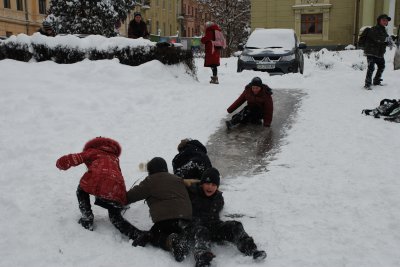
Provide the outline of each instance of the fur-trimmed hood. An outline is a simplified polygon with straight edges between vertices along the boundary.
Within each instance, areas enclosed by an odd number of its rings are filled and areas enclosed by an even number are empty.
[[[110,138],[102,137],[96,137],[86,143],[83,149],[83,151],[85,151],[92,148],[92,149],[96,149],[111,153],[118,157],[121,155],[121,149],[122,151],[120,144],[116,141]]]

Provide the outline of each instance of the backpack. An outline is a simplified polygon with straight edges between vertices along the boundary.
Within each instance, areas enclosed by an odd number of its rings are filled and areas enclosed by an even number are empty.
[[[226,41],[222,32],[218,30],[213,31],[215,32],[215,41],[213,41],[213,43],[214,47],[218,49],[225,48],[226,48]]]
[[[368,27],[364,29],[359,37],[358,43],[358,47],[365,47],[365,43],[366,45],[368,35],[371,29],[372,28]]]
[[[362,110],[362,114],[374,116],[376,118],[380,118],[380,116],[384,116],[388,117],[388,119],[396,117],[400,117],[400,100],[392,99],[384,99],[380,101],[380,105],[377,108],[368,110],[369,109]]]

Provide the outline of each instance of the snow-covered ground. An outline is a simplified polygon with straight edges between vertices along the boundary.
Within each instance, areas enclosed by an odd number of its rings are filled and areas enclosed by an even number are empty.
[[[227,116],[226,109],[254,76],[260,76],[273,90],[288,89],[302,90],[306,93],[293,124],[289,130],[280,151],[269,165],[269,172],[254,176],[223,180],[220,188],[224,193],[226,205],[223,212],[244,214],[241,220],[260,248],[267,251],[268,257],[264,262],[256,263],[251,258],[242,256],[233,246],[214,246],[216,256],[212,266],[244,266],[321,267],[346,266],[351,267],[400,266],[400,181],[399,177],[400,125],[362,115],[361,109],[376,107],[382,98],[400,98],[400,71],[393,71],[393,51],[388,51],[384,82],[388,85],[368,91],[362,89],[365,72],[365,60],[360,50],[314,54],[307,58],[304,75],[292,74],[281,76],[270,76],[266,73],[247,71],[236,73],[236,58],[223,59],[219,72],[220,85],[209,85],[210,69],[202,67],[203,60],[197,60],[199,82],[186,73],[183,66],[165,66],[155,61],[136,67],[125,66],[114,60],[59,65],[52,62],[26,63],[9,60],[0,60],[0,171],[0,266],[193,266],[195,261],[191,257],[178,264],[167,252],[151,247],[135,247],[112,226],[104,209],[94,206],[95,230],[91,232],[83,229],[77,222],[80,216],[74,191],[86,167],[80,166],[61,173],[54,165],[59,156],[69,153],[80,152],[85,142],[96,136],[110,137],[119,141],[123,150],[120,160],[127,187],[144,178],[147,174],[139,171],[138,165],[156,156],[165,157],[171,168],[171,161],[176,152],[176,146],[182,138],[191,137],[206,143],[209,137]],[[152,225],[146,203],[136,203],[125,213],[126,218],[141,229],[148,229]]]

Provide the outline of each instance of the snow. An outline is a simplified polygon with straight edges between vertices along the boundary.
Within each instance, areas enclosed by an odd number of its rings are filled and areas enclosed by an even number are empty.
[[[75,194],[79,180],[85,169],[83,165],[64,172],[55,167],[55,160],[62,155],[81,151],[86,141],[97,136],[111,137],[119,141],[122,147],[121,166],[128,188],[145,177],[146,173],[139,171],[139,164],[157,156],[165,157],[172,171],[171,161],[176,152],[176,146],[182,138],[191,137],[207,143],[208,137],[223,125],[221,121],[227,118],[226,108],[237,98],[251,78],[258,76],[276,91],[284,89],[300,90],[306,94],[278,153],[269,159],[268,172],[253,176],[223,177],[220,189],[224,192],[225,204],[224,214],[240,213],[246,215],[239,219],[260,248],[267,250],[268,258],[260,264],[242,255],[232,246],[215,245],[213,249],[217,256],[213,261],[213,266],[317,266],[321,267],[344,266],[400,266],[400,211],[398,159],[400,128],[398,124],[362,115],[361,109],[376,107],[382,98],[399,99],[399,71],[393,71],[394,50],[386,52],[386,68],[383,78],[387,85],[368,91],[362,89],[365,73],[365,59],[359,50],[332,52],[324,50],[305,59],[305,75],[293,74],[270,77],[267,73],[247,71],[236,73],[236,58],[223,59],[219,71],[219,85],[209,85],[210,69],[202,67],[203,59],[197,59],[198,82],[186,73],[184,66],[165,66],[155,60],[134,68],[120,64],[117,60],[85,61],[76,64],[60,65],[53,62],[26,63],[9,60],[0,61],[1,96],[0,101],[0,185],[0,266],[194,266],[192,256],[178,265],[167,252],[153,247],[135,247],[112,226],[104,209],[93,205],[96,229],[92,232],[83,229],[77,222],[80,216]],[[152,226],[146,203],[134,203],[124,216],[140,229],[148,229]]]
[[[273,47],[277,48],[281,48],[282,52],[281,53],[285,52],[290,51],[295,47],[296,43],[295,38],[294,39],[295,34],[292,29],[264,29],[258,28],[250,35],[245,47],[261,48],[260,49]]]

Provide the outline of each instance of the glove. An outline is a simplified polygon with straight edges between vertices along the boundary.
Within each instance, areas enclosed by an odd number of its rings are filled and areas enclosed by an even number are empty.
[[[56,163],[56,167],[61,170],[66,170],[70,168],[71,166],[72,159],[71,155],[66,155],[59,158]]]
[[[134,238],[133,239],[132,246],[137,247],[135,246],[140,246],[145,247],[147,243],[148,243],[152,240],[152,236],[151,232],[147,231],[141,231],[136,233],[136,237]]]
[[[82,153],[80,154],[71,154],[63,156],[57,160],[56,165],[60,170],[66,170],[70,168],[72,166],[76,166],[84,162],[83,161]]]

